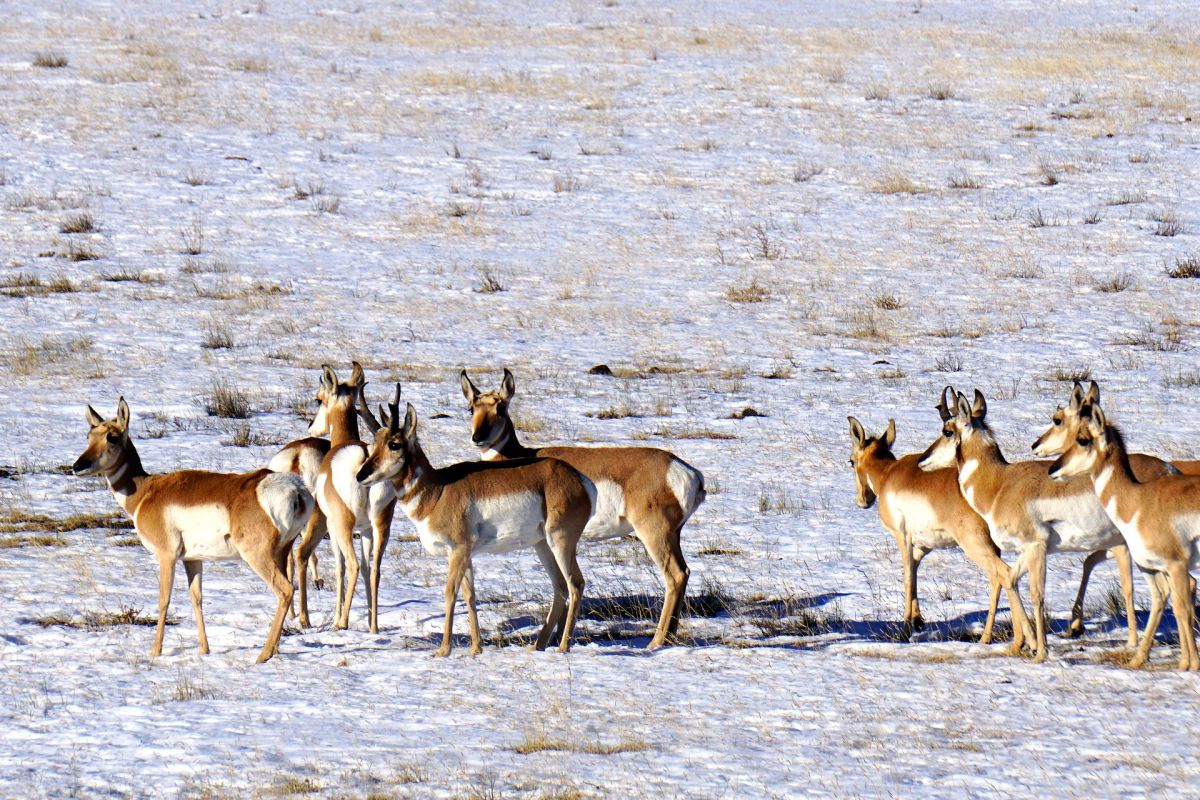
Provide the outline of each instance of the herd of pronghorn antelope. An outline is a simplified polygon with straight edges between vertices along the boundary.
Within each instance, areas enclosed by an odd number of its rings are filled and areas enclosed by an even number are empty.
[[[483,460],[436,468],[419,444],[417,414],[410,403],[401,414],[399,383],[389,404],[373,413],[364,396],[365,375],[356,361],[347,382],[323,366],[309,436],[283,446],[266,468],[240,475],[187,470],[157,475],[146,474],[129,435],[130,410],[122,397],[113,420],[105,420],[88,405],[89,444],[72,468],[77,475],[102,475],[160,566],[158,621],[151,655],[160,655],[176,562],[183,559],[202,654],[208,651],[201,601],[202,561],[241,557],[272,587],[278,603],[259,662],[274,656],[297,583],[300,627],[310,626],[307,588],[317,544],[328,534],[334,558],[334,629],[346,628],[358,575],[363,576],[371,632],[377,632],[380,571],[397,505],[413,524],[427,553],[448,558],[441,657],[451,650],[454,611],[460,589],[466,605],[473,655],[482,650],[475,603],[473,556],[533,547],[553,586],[553,600],[534,647],[541,650],[556,636],[562,652],[569,648],[585,585],[576,550],[584,542],[635,534],[661,571],[666,595],[650,648],[665,645],[677,631],[689,574],[680,543],[681,529],[706,496],[702,473],[667,451],[646,447],[525,447],[519,442],[508,410],[516,382],[507,369],[496,391],[481,392],[463,370],[459,382],[471,414],[471,437]],[[881,520],[897,541],[904,568],[904,626],[907,631],[924,627],[917,595],[917,569],[928,551],[957,547],[989,577],[990,603],[980,642],[990,643],[1001,589],[1006,592],[1013,620],[1012,654],[1028,646],[1037,662],[1047,658],[1045,595],[1046,556],[1056,552],[1088,553],[1067,634],[1076,637],[1083,632],[1083,602],[1091,570],[1111,554],[1119,564],[1133,666],[1145,664],[1169,597],[1179,630],[1181,670],[1200,670],[1194,635],[1194,583],[1190,570],[1200,565],[1200,461],[1168,461],[1127,451],[1122,436],[1106,419],[1094,381],[1086,392],[1078,382],[1032,450],[1058,460],[1007,462],[986,422],[987,403],[977,389],[972,400],[946,386],[937,405],[943,428],[925,453],[894,456],[895,422],[875,438],[850,416],[851,458],[861,508],[877,503]],[[1153,603],[1139,642],[1133,599],[1133,563],[1146,575]],[[1032,624],[1021,600],[1017,583],[1028,572]],[[1011,568],[999,555],[1004,551],[1018,554]],[[371,438],[360,438],[360,420]]]
[[[317,412],[306,437],[289,443],[262,469],[240,475],[190,470],[154,475],[146,473],[129,434],[130,409],[121,397],[115,419],[106,420],[88,405],[89,443],[72,467],[76,475],[103,475],[119,505],[132,518],[139,541],[159,559],[158,619],[151,656],[160,656],[176,563],[183,560],[202,653],[209,652],[202,611],[202,565],[205,560],[242,558],[276,593],[277,608],[258,662],[276,655],[285,618],[293,604],[294,578],[299,587],[299,625],[310,626],[307,587],[316,545],[328,534],[334,558],[334,629],[348,628],[351,600],[361,571],[367,598],[370,630],[377,633],[380,569],[397,504],[416,528],[425,551],[448,558],[444,629],[438,656],[450,654],[454,610],[460,588],[467,608],[473,655],[482,651],[476,612],[473,555],[533,548],[551,581],[554,599],[534,646],[541,651],[557,633],[561,652],[569,649],[585,582],[576,557],[579,543],[636,534],[662,572],[666,590],[660,620],[648,647],[661,647],[676,635],[689,574],[680,543],[681,529],[705,498],[703,474],[665,450],[646,447],[522,447],[508,411],[516,381],[507,369],[497,391],[480,392],[463,370],[459,382],[472,414],[472,437],[484,460],[435,468],[419,443],[416,411],[410,403],[401,414],[399,383],[391,402],[375,416],[364,396],[365,375],[356,361],[348,381],[340,381],[332,368],[324,365],[316,396]],[[355,534],[360,538],[361,559],[352,549]],[[360,439],[360,417],[372,439]],[[293,542],[301,540],[293,561]]]
[[[1056,461],[1006,461],[987,422],[987,403],[977,389],[972,400],[946,386],[937,407],[943,424],[940,434],[925,452],[897,458],[891,451],[896,435],[894,420],[880,437],[869,437],[857,419],[849,417],[858,505],[866,509],[878,500],[880,519],[896,539],[904,565],[906,629],[923,627],[916,592],[917,567],[930,550],[958,547],[988,575],[991,587],[989,611],[981,641],[990,641],[1000,588],[1007,592],[1013,619],[1012,654],[1020,653],[1028,638],[1036,661],[1047,659],[1045,601],[1046,555],[1058,552],[1088,552],[1067,635],[1081,634],[1083,600],[1091,569],[1111,553],[1118,561],[1128,622],[1128,645],[1136,649],[1129,666],[1145,665],[1168,597],[1179,629],[1181,670],[1200,670],[1194,634],[1195,614],[1193,569],[1200,565],[1200,461],[1167,462],[1152,456],[1128,452],[1120,431],[1106,420],[1095,381],[1087,391],[1076,381],[1066,406],[1057,407],[1048,429],[1032,444],[1035,455],[1058,457]],[[1139,644],[1133,596],[1131,559],[1147,577],[1152,606]],[[1018,581],[1027,572],[1033,611],[1032,627],[1020,599]],[[1004,551],[1018,554],[1011,568],[999,556]]]

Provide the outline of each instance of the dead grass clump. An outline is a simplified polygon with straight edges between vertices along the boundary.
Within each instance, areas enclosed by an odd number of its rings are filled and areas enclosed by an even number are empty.
[[[1173,266],[1168,266],[1165,271],[1170,278],[1196,278],[1200,277],[1200,256],[1178,257]]]
[[[1171,388],[1195,388],[1200,387],[1200,372],[1196,371],[1187,372],[1179,371],[1173,375],[1167,375],[1162,380],[1164,387]]]
[[[1147,198],[1145,192],[1127,190],[1104,201],[1104,205],[1109,206],[1116,206],[1138,204],[1145,202]]]
[[[1048,186],[1056,186],[1059,182],[1059,172],[1057,167],[1048,161],[1040,160],[1038,164],[1038,172],[1041,177],[1039,182],[1043,185]]]
[[[69,543],[59,536],[47,534],[18,536],[0,538],[0,549],[5,549],[29,547],[58,547],[65,546]]]
[[[523,740],[511,749],[515,752],[523,755],[540,752],[569,752],[599,755],[612,755],[624,753],[645,751],[651,747],[642,739],[624,738],[615,743],[605,743],[598,740],[578,741],[570,741],[560,738],[552,738],[543,733],[527,734]]]
[[[477,293],[488,294],[502,292],[507,290],[506,286],[492,268],[486,266],[479,269],[479,284],[472,290]]]
[[[554,175],[552,183],[552,188],[555,193],[566,193],[578,191],[582,186],[582,181],[569,170]]]
[[[87,612],[80,618],[54,615],[28,620],[42,627],[65,627],[93,631],[122,626],[157,626],[157,617],[142,614],[139,608],[121,605],[117,611]],[[178,619],[170,616],[165,621],[165,625],[178,625]]]
[[[669,428],[664,426],[657,429],[653,432],[654,436],[665,438],[685,440],[694,439],[727,440],[732,440],[737,438],[735,434],[716,431],[708,429],[688,427],[678,428]]]
[[[934,372],[959,372],[963,370],[963,361],[961,357],[958,353],[951,352],[945,354],[937,359],[932,368]]]
[[[283,443],[282,439],[271,435],[253,432],[248,422],[243,422],[234,425],[230,431],[230,438],[223,443],[237,447],[264,446],[275,446]]]
[[[924,187],[916,183],[898,170],[893,169],[885,172],[871,185],[871,192],[888,195],[899,194],[918,194],[927,191]]]
[[[41,296],[58,293],[71,293],[79,291],[79,286],[64,275],[53,275],[48,281],[44,281],[39,276],[29,273],[19,273],[0,280],[0,295],[11,297],[26,297]]]
[[[770,290],[753,278],[750,283],[739,286],[731,286],[727,288],[724,294],[725,299],[734,303],[759,303],[768,300],[771,296]]]
[[[776,238],[774,234],[774,226],[766,223],[758,222],[750,226],[749,231],[752,243],[751,253],[753,257],[765,260],[777,260],[786,256],[786,251],[783,246]]]
[[[873,303],[877,309],[888,311],[898,310],[904,307],[903,301],[897,296],[891,293],[880,293],[873,298]]]
[[[863,91],[864,99],[870,101],[883,101],[890,100],[892,92],[890,85],[883,83],[873,83],[866,86]]]
[[[65,234],[74,234],[91,233],[97,230],[94,219],[89,212],[83,211],[66,216],[60,221],[59,230]]]
[[[201,342],[201,347],[207,349],[231,349],[234,345],[232,332],[228,325],[214,318],[209,320],[205,327]]]
[[[798,183],[807,182],[826,171],[824,167],[810,162],[802,162],[797,164],[793,167],[792,176],[793,181]]]
[[[51,365],[62,363],[91,352],[93,342],[90,337],[76,336],[61,339],[49,338],[36,342],[22,338],[16,339],[13,347],[0,355],[0,362],[8,367],[15,375],[29,375],[38,372]]]
[[[36,53],[32,61],[32,65],[39,68],[56,69],[65,68],[69,63],[68,58],[60,53],[52,51],[41,51]]]
[[[95,248],[88,241],[78,241],[73,239],[68,241],[67,251],[64,255],[70,262],[80,262],[100,260],[104,258],[104,254]]]
[[[1045,214],[1040,207],[1036,207],[1027,212],[1026,217],[1029,227],[1034,228],[1054,227],[1062,224],[1056,217]]]
[[[133,529],[133,524],[129,519],[118,513],[92,514],[88,513],[75,514],[64,518],[57,518],[42,514],[20,511],[11,511],[0,516],[0,532],[40,531],[58,533],[90,529]]]
[[[960,190],[970,190],[981,189],[983,185],[979,179],[966,173],[961,173],[949,178],[948,183],[949,188]]]
[[[248,396],[245,391],[222,380],[218,380],[212,384],[207,393],[201,396],[201,403],[209,415],[222,418],[239,419],[246,419],[250,417],[250,405]]]
[[[925,93],[927,98],[939,101],[951,100],[955,99],[955,94],[953,88],[944,84],[936,84],[928,87]]]
[[[1133,275],[1127,271],[1120,271],[1105,279],[1094,282],[1093,286],[1095,290],[1104,293],[1118,293],[1130,288],[1134,285]]]
[[[1076,368],[1072,368],[1057,366],[1047,374],[1047,380],[1067,383],[1082,382],[1086,382],[1092,378],[1092,372],[1090,367]]]
[[[181,240],[183,254],[192,256],[199,255],[204,251],[205,233],[203,217],[197,214],[189,225],[180,228],[178,232]]]

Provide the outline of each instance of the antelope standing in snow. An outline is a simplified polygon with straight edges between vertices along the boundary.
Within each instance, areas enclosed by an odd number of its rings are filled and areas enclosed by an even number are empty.
[[[315,495],[317,481],[322,463],[331,446],[330,440],[312,436],[288,442],[273,456],[266,467],[273,472],[292,473],[301,478],[309,492]],[[300,546],[292,551],[288,574],[289,579],[295,578],[299,589],[299,623],[302,628],[310,625],[307,601],[307,582],[310,577],[319,589],[321,585],[318,573],[314,539],[318,544],[326,535],[325,517],[317,507],[300,539]],[[309,557],[306,565],[301,555],[306,543],[310,543],[308,547]],[[290,614],[295,615],[293,602]]]
[[[1076,380],[1066,406],[1056,408],[1049,428],[1033,443],[1032,450],[1036,455],[1048,457],[1058,456],[1073,442],[1087,421],[1091,406],[1099,403],[1099,385],[1093,380],[1085,393],[1080,383]],[[1120,574],[1128,627],[1127,645],[1132,649],[1138,645],[1136,614],[1133,599],[1132,564],[1127,546],[1123,545],[1108,550],[1101,550],[1091,554],[1084,561],[1081,582],[1073,607],[1068,635],[1075,638],[1083,633],[1083,602],[1091,571],[1111,554],[1117,562]],[[1200,462],[1181,461],[1168,464],[1153,456],[1130,453],[1129,460],[1136,475],[1153,477],[1158,475],[1190,471],[1192,475],[1200,472]]]
[[[890,419],[883,437],[869,437],[857,419],[851,415],[849,419],[852,445],[850,462],[855,472],[857,505],[868,509],[878,500],[879,518],[895,539],[903,561],[905,600],[905,635],[925,627],[918,604],[917,573],[922,559],[929,551],[957,547],[988,576],[990,588],[988,617],[979,642],[990,643],[1001,586],[1007,588],[1014,626],[1027,626],[1022,605],[1010,578],[1010,568],[999,558],[999,550],[990,538],[986,522],[967,504],[958,488],[956,470],[944,469],[928,472],[916,466],[921,454],[910,454],[897,459],[891,449],[896,437],[895,421]],[[945,409],[945,396],[938,411]]]
[[[356,475],[365,486],[394,485],[402,509],[416,527],[423,546],[430,555],[446,554],[448,561],[443,638],[436,656],[446,656],[451,652],[454,608],[461,583],[467,610],[474,656],[482,649],[476,610],[472,560],[474,553],[498,553],[533,546],[554,585],[553,604],[534,647],[544,649],[555,627],[562,625],[561,652],[568,651],[585,583],[576,558],[576,547],[592,512],[596,490],[587,479],[561,461],[550,458],[522,459],[502,463],[466,462],[439,469],[432,468],[418,440],[416,412],[409,403],[402,424],[399,418],[400,384],[389,412],[380,409],[381,419],[370,454]]]
[[[334,629],[348,628],[349,612],[360,569],[359,560],[353,549],[353,535],[359,533],[362,552],[362,570],[368,602],[370,632],[378,633],[378,591],[382,558],[389,538],[396,498],[390,484],[382,483],[368,488],[361,485],[355,477],[368,453],[368,447],[359,437],[357,399],[366,383],[361,366],[354,361],[349,382],[341,383],[330,366],[324,364],[317,396],[319,411],[309,430],[312,435],[330,434],[331,448],[323,461],[317,480],[316,501],[325,517],[334,555],[336,593]],[[301,562],[305,562],[320,539],[315,538],[301,545]]]
[[[1099,403],[1090,406],[1086,422],[1058,459],[1050,467],[1047,475],[1055,481],[1069,480],[1074,476],[1086,476],[1106,513],[1125,538],[1135,562],[1147,575],[1153,601],[1143,640],[1130,666],[1140,666],[1146,662],[1168,596],[1171,600],[1178,627],[1181,650],[1178,669],[1196,671],[1200,666],[1195,637],[1194,581],[1189,571],[1200,567],[1200,475],[1167,475],[1144,481],[1137,476],[1119,429],[1109,424]]]
[[[1056,482],[1049,479],[1046,462],[1033,461],[1010,463],[1005,460],[986,421],[987,406],[984,396],[976,389],[973,403],[959,392],[953,414],[944,424],[942,434],[924,453],[918,465],[927,470],[957,466],[959,487],[968,504],[987,521],[993,541],[1003,550],[1020,553],[1010,575],[1014,589],[1021,576],[1029,571],[1036,637],[1036,661],[1044,661],[1048,655],[1045,628],[1045,589],[1046,557],[1049,552],[1089,552],[1111,549],[1125,543],[1084,480]],[[1018,653],[1023,642],[1023,632],[1015,625],[1013,651]]]
[[[481,449],[483,461],[496,461],[527,457],[551,457],[565,462],[595,483],[597,494],[596,509],[584,533],[584,541],[597,541],[635,533],[661,572],[665,586],[664,604],[656,630],[648,646],[651,650],[661,646],[676,633],[684,601],[689,573],[680,544],[681,529],[705,498],[704,479],[701,472],[665,450],[646,447],[595,447],[559,446],[532,448],[521,446],[508,411],[509,402],[515,391],[515,379],[506,368],[498,391],[481,393],[462,370],[459,382],[472,414],[472,442]]]
[[[123,398],[119,399],[116,419],[105,421],[89,404],[86,415],[90,428],[87,447],[73,465],[74,475],[104,475],[118,504],[132,519],[138,536],[144,546],[159,558],[159,595],[157,624],[151,657],[160,656],[176,563],[183,559],[202,655],[209,652],[202,611],[202,564],[203,560],[243,558],[268,585],[277,596],[277,609],[257,663],[264,662],[278,652],[278,642],[294,588],[285,573],[292,543],[313,511],[313,498],[296,475],[259,470],[241,475],[188,470],[156,475],[147,475],[128,433],[130,410]]]

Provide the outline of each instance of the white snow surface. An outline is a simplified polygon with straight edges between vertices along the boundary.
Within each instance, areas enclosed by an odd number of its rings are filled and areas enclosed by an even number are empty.
[[[900,453],[923,450],[939,431],[933,407],[942,385],[985,391],[997,437],[1009,458],[1023,458],[1078,374],[1101,380],[1106,408],[1140,451],[1197,458],[1196,281],[1166,274],[1200,255],[1200,26],[1192,3],[771,2],[248,0],[117,2],[0,3],[0,523],[0,612],[0,797],[888,797],[1188,795],[1198,783],[1198,676],[1171,673],[1178,652],[1168,616],[1149,670],[1123,670],[1124,616],[1104,602],[1117,582],[1111,561],[1094,574],[1083,639],[1062,639],[1083,555],[1050,557],[1051,661],[1038,665],[969,641],[983,625],[987,580],[956,551],[932,553],[919,573],[926,632],[900,642],[901,563],[875,512],[855,507],[846,414],[877,435],[895,417]],[[438,661],[445,562],[423,554],[410,523],[398,514],[381,576],[381,634],[369,635],[361,586],[346,631],[331,631],[332,592],[312,592],[313,630],[289,622],[276,659],[254,667],[275,600],[240,560],[205,565],[204,601],[211,655],[201,657],[180,568],[162,658],[148,659],[153,627],[53,624],[128,609],[155,616],[156,563],[124,530],[74,529],[39,547],[12,520],[116,512],[104,482],[62,474],[85,446],[85,403],[111,418],[122,394],[133,408],[132,432],[147,469],[252,470],[305,431],[322,362],[347,375],[351,358],[364,363],[374,404],[400,380],[434,464],[477,458],[456,375],[465,366],[481,389],[495,386],[505,365],[516,374],[515,415],[525,443],[649,444],[667,448],[705,473],[707,498],[683,531],[692,597],[719,595],[717,614],[684,619],[687,646],[645,652],[662,594],[657,572],[635,539],[584,544],[585,597],[651,599],[649,612],[585,616],[570,655],[526,650],[551,592],[530,551],[475,559],[485,651],[471,659],[460,605],[453,657]],[[204,403],[218,382],[247,392],[250,419],[210,417]],[[78,214],[91,215],[94,232],[61,231]],[[36,66],[37,54],[65,56],[65,67]]]

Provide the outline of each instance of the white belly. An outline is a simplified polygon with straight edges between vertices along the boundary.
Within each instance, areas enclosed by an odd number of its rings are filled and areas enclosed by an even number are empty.
[[[473,551],[483,553],[499,553],[530,547],[545,539],[545,525],[544,502],[541,494],[531,491],[474,501],[468,512],[468,527],[473,540]]]
[[[947,530],[933,507],[925,496],[906,492],[899,492],[887,498],[889,509],[898,517],[903,529],[910,537],[914,545],[926,550],[932,550],[956,547],[957,543]]]
[[[600,480],[595,482],[596,490],[596,498],[592,515],[583,532],[583,540],[596,541],[621,537],[633,532],[633,528],[625,516],[626,512],[625,493],[620,485],[611,480]]]
[[[168,530],[177,534],[182,542],[182,558],[186,560],[214,560],[238,558],[239,554],[232,541],[230,520],[227,508],[216,503],[192,506],[172,506],[166,510],[164,517]]]
[[[1091,552],[1125,544],[1124,539],[1100,503],[1094,492],[1085,492],[1062,498],[1040,498],[1030,501],[1029,512],[1033,519],[1040,522],[1051,531],[1047,543],[1047,552]]]

